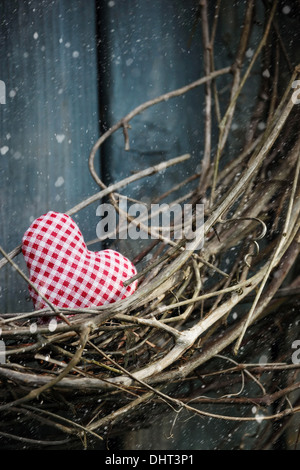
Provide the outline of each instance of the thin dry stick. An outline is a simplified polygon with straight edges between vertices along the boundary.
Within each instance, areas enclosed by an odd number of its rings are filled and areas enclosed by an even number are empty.
[[[211,114],[212,102],[212,98],[211,81],[207,81],[205,85],[205,113],[204,146],[204,152],[202,160],[202,166],[201,177],[199,182],[199,186],[202,190],[203,181],[206,179],[210,164],[211,150],[211,134],[212,118]],[[207,1],[205,0],[200,0],[199,4],[201,13],[201,26],[202,34],[203,52],[204,72],[207,77],[211,74],[210,53],[210,49],[211,45],[209,37],[209,27],[208,20]]]
[[[62,318],[69,326],[70,324],[68,320],[60,311],[57,307],[53,304],[41,293],[39,291],[36,287],[31,281],[16,264],[3,249],[0,245],[0,251],[1,253],[4,257],[13,267],[18,273],[36,292],[44,301],[51,309],[55,314],[61,318]]]
[[[292,99],[290,98],[271,131],[267,130],[265,133],[265,138],[263,143],[256,153],[252,156],[251,163],[249,166],[235,185],[228,193],[222,202],[215,209],[204,225],[204,237],[223,214],[230,208],[233,203],[243,191],[247,185],[247,183],[252,177],[263,162],[265,155],[269,152],[279,133],[286,121],[294,105]],[[196,249],[201,244],[203,235],[202,230],[200,235],[195,237],[195,240],[190,243],[190,250],[181,253],[170,265],[166,267],[165,271],[144,288],[150,290],[151,289],[161,285],[162,281],[162,278],[165,279],[181,268],[191,255],[194,249]],[[130,298],[126,299],[129,303],[134,302],[135,298],[135,293]],[[294,74],[295,76],[297,73],[297,69]],[[292,89],[289,88],[289,94]]]
[[[35,399],[40,396],[40,394],[53,387],[60,381],[76,366],[80,359],[83,353],[84,347],[88,339],[88,336],[92,328],[92,324],[88,322],[82,329],[80,337],[80,341],[77,349],[73,357],[63,371],[56,377],[47,383],[43,385],[36,389],[31,390],[28,394],[12,402],[0,406],[0,410],[6,409],[12,406],[15,406]]]
[[[146,392],[138,398],[131,402],[117,409],[117,410],[102,418],[89,424],[88,427],[89,431],[92,431],[108,425],[110,423],[116,424],[118,422],[123,418],[124,420],[124,416],[128,416],[129,413],[137,408],[141,405],[147,403],[154,396],[154,392]]]
[[[185,154],[180,156],[150,167],[125,178],[122,180],[107,187],[101,191],[86,199],[67,211],[66,210],[66,214],[70,216],[87,207],[91,204],[120,189],[127,186],[132,183],[138,180],[154,174],[158,172],[162,171],[171,166],[185,161],[190,158],[190,154]],[[8,258],[12,260],[16,256],[21,253],[22,248],[21,244],[13,249],[8,255]],[[0,259],[0,269],[10,261],[6,258]]]
[[[217,30],[217,26],[218,22],[221,3],[222,0],[217,0],[217,3],[215,7],[214,21],[213,22],[209,48],[210,50],[210,62],[211,70],[213,71],[215,70],[214,61],[214,46],[215,38]],[[213,91],[215,104],[215,110],[218,124],[221,120],[221,115],[219,99],[217,88],[215,80],[212,80]]]
[[[220,419],[235,421],[257,421],[257,417],[236,417],[207,412],[200,410],[189,405],[176,398],[170,397],[170,396],[151,386],[147,383],[140,379],[136,377],[136,375],[132,374],[120,365],[110,357],[106,355],[102,350],[101,352],[105,358],[113,363],[117,367],[118,367],[132,379],[136,381],[140,384],[145,387],[168,403],[169,402],[194,413],[203,416]],[[272,415],[262,416],[261,417],[262,420],[269,420],[286,416],[292,413],[300,412],[300,406],[293,409],[289,408],[286,409],[281,412]],[[92,428],[95,429],[99,426],[99,422],[93,424]]]
[[[75,421],[72,421],[64,417],[50,411],[28,405],[22,405],[26,410],[30,410],[35,413],[40,413],[48,416],[55,419],[55,422],[50,423],[61,430],[66,433],[71,434],[76,434],[76,430],[82,434],[88,433],[95,437],[99,440],[103,441],[103,437],[98,434],[84,426],[80,424]],[[69,428],[65,426],[60,425],[57,421],[59,421],[60,421],[69,425]],[[18,407],[18,413],[20,410]]]
[[[70,321],[70,326],[59,324],[55,335],[45,327],[39,327],[35,333],[30,334],[29,323],[22,322],[29,317],[36,318],[37,312],[19,317],[13,316],[14,324],[7,324],[10,320],[2,322],[4,338],[12,338],[19,346],[8,350],[23,360],[22,350],[26,353],[23,367],[13,362],[1,365],[0,373],[8,387],[11,382],[21,383],[27,387],[48,386],[52,383],[53,372],[39,365],[32,366],[30,360],[33,351],[40,351],[44,348],[51,349],[53,363],[60,365],[59,361],[64,355],[64,348],[57,348],[57,344],[77,347],[77,335],[86,319],[91,319],[94,328],[92,338],[100,348],[108,348],[111,355],[116,355],[121,364],[125,364],[128,356],[124,356],[124,351],[137,353],[130,377],[125,366],[123,370],[108,366],[106,371],[101,371],[96,349],[87,341],[85,349],[92,372],[81,376],[64,377],[52,387],[62,392],[80,390],[86,393],[102,394],[103,403],[113,399],[120,408],[95,422],[100,428],[110,423],[114,424],[141,405],[156,396],[172,406],[177,405],[178,413],[183,409],[182,400],[173,403],[167,395],[158,395],[152,384],[166,384],[176,379],[182,382],[183,377],[239,339],[245,325],[245,319],[236,324],[228,325],[223,322],[235,304],[256,300],[255,287],[261,285],[270,262],[275,258],[276,272],[262,291],[250,321],[249,325],[261,318],[265,318],[280,305],[278,300],[271,302],[294,263],[299,250],[299,221],[300,204],[295,195],[294,204],[289,206],[290,229],[287,233],[280,252],[275,252],[282,239],[280,234],[275,240],[277,232],[273,231],[274,242],[268,245],[252,263],[254,274],[261,262],[265,263],[254,285],[248,285],[254,278],[245,279],[252,271],[244,267],[242,258],[236,259],[230,274],[230,280],[242,269],[242,279],[236,286],[227,286],[225,280],[213,280],[202,286],[195,253],[174,252],[171,257],[172,248],[168,249],[160,270],[154,270],[133,296],[113,305],[90,309],[82,310],[61,309],[61,312],[77,313]],[[206,240],[204,256],[213,263],[218,263],[230,255],[231,247],[247,242],[252,226],[244,224],[241,230],[221,229],[218,233],[220,240],[212,234],[211,228],[232,212],[230,217],[249,217],[269,221],[270,208],[274,209],[273,200],[285,202],[282,192],[286,182],[291,181],[295,186],[294,170],[299,164],[294,149],[289,151],[289,160],[276,171],[276,181],[266,181],[272,160],[280,157],[280,152],[294,146],[294,136],[290,138],[293,121],[287,121],[294,105],[290,101],[291,87],[290,82],[276,111],[267,121],[266,131],[233,163],[223,172],[219,173],[216,194],[221,200],[205,214],[207,218],[204,229]],[[265,394],[261,397],[252,397],[256,404],[269,406],[269,398],[286,396],[289,408],[265,418],[274,419],[292,415],[293,411],[286,393],[298,389],[299,384],[294,383],[277,394]],[[136,395],[148,387],[150,383],[153,389],[127,405],[121,406],[116,400],[126,398],[132,384]],[[246,404],[250,403],[243,397],[233,397],[229,390],[229,396],[218,401],[196,397],[199,402]],[[129,149],[129,122],[122,121],[126,149]],[[128,328],[133,329],[137,339],[133,345],[128,343]],[[282,217],[285,205],[275,207],[277,221]],[[200,318],[201,313],[197,310],[197,299],[204,304],[203,312],[207,315]],[[268,380],[261,379],[258,383],[262,391],[267,389]],[[232,419],[216,413],[206,415],[219,419]],[[83,205],[75,208],[75,212],[92,202],[90,197]],[[215,296],[219,299],[214,307],[207,310]],[[236,366],[235,370],[246,376],[245,368]],[[117,387],[122,388],[123,394],[110,394]],[[95,404],[93,419],[98,418],[99,407]],[[201,410],[195,411],[189,402],[189,412],[201,414]],[[291,368],[283,364],[277,367],[288,372]],[[235,174],[244,169],[240,179],[236,182]],[[275,109],[275,92],[269,109]],[[211,169],[208,174],[207,189],[211,184]],[[229,293],[233,293],[234,304],[228,302]],[[54,314],[50,307],[40,313]],[[223,385],[216,380],[211,387],[219,385],[220,391]],[[115,188],[109,193],[113,198],[118,192]],[[75,434],[88,431],[73,428]],[[11,415],[18,410],[11,406],[9,410]],[[295,70],[291,79],[295,80],[299,69]],[[200,276],[207,276],[207,270],[203,268]],[[239,296],[236,290],[240,287],[244,295]],[[151,343],[140,349],[151,336]],[[9,260],[5,258],[0,261],[0,267]],[[46,357],[47,351],[36,357]],[[107,379],[107,374],[119,376]],[[84,372],[75,365],[73,370]],[[194,244],[199,244],[200,233]],[[70,429],[66,428],[67,433],[73,430],[70,422]],[[292,305],[291,295],[287,305]],[[236,376],[230,382],[233,387]],[[198,187],[194,198],[199,196]],[[110,324],[105,321],[114,317]],[[191,322],[183,324],[188,317]],[[206,341],[209,334],[212,342]],[[188,316],[193,309],[195,315]],[[173,328],[164,325],[172,323]],[[30,335],[30,345],[26,342]],[[241,420],[238,415],[233,420]],[[300,407],[294,406],[297,413]],[[32,337],[37,341],[32,344]],[[255,371],[260,374],[261,368]],[[213,70],[213,60],[210,65]],[[249,377],[255,381],[255,376]]]
[[[229,66],[213,72],[208,76],[203,77],[187,85],[173,91],[165,93],[154,99],[148,101],[140,105],[130,112],[123,118],[114,125],[99,138],[92,149],[89,159],[89,168],[92,176],[98,185],[102,186],[103,182],[99,178],[94,168],[94,162],[95,156],[99,148],[107,138],[115,132],[122,127],[124,128],[124,124],[128,124],[135,116],[141,113],[147,109],[161,102],[165,101],[165,102],[172,98],[180,96],[195,88],[204,84],[209,81],[218,77],[222,75],[230,73],[231,69],[231,66]]]
[[[244,325],[244,320],[242,320],[204,351],[197,357],[193,359],[186,364],[182,366],[177,370],[157,375],[151,382],[156,383],[165,382],[169,382],[172,380],[181,379],[188,376],[193,371],[200,366],[222,351],[236,340],[240,335]],[[286,247],[286,245],[282,251],[282,257],[286,252],[286,254],[277,271],[277,275],[266,290],[264,295],[261,299],[250,321],[251,324],[260,317],[272,297],[284,280],[294,263],[299,253],[300,248],[299,241],[294,240],[290,247]],[[296,227],[296,234],[300,227]]]
[[[220,156],[225,144],[226,138],[228,134],[230,124],[238,97],[240,94],[261,51],[266,42],[277,6],[278,0],[274,0],[273,4],[263,36],[257,48],[245,73],[239,84],[233,91],[234,92],[232,96],[228,107],[220,124],[220,137],[215,161],[213,182],[212,186],[211,205],[214,203],[214,197],[217,181],[218,172]],[[249,33],[249,19],[246,19],[243,38],[247,38]],[[242,38],[240,52],[242,56],[245,51],[245,44]],[[252,14],[253,2],[249,2],[247,14]]]
[[[290,232],[290,227],[291,215],[294,202],[299,177],[300,167],[300,151],[298,157],[292,189],[286,218],[284,226],[283,231],[276,249],[271,259],[263,280],[259,288],[255,299],[252,305],[248,315],[243,329],[234,349],[234,353],[237,354],[239,348],[243,338],[251,320],[253,314],[263,290],[266,284],[272,270],[276,264],[278,255],[282,248],[286,242],[288,233]]]
[[[185,154],[180,156],[147,168],[127,177],[122,180],[107,187],[98,179],[99,186],[105,186],[105,188],[101,191],[83,201],[66,212],[66,214],[71,215],[86,207],[96,201],[101,199],[117,190],[127,186],[132,183],[138,180],[162,171],[169,167],[185,161],[190,158],[190,154]]]
[[[225,146],[234,114],[237,98],[236,94],[239,88],[241,71],[242,64],[251,31],[251,27],[253,8],[254,7],[253,0],[250,0],[247,5],[242,33],[241,35],[236,58],[232,68],[233,72],[233,78],[229,105],[225,114],[219,125],[220,131],[218,142],[217,150],[214,163],[214,168],[211,197],[211,206],[213,203],[215,198],[216,184],[220,158]]]

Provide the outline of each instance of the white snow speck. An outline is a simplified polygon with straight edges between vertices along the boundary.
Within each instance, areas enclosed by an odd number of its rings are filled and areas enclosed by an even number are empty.
[[[0,149],[1,155],[5,155],[9,150],[9,147],[8,146],[4,146]]]
[[[33,37],[36,41],[37,40],[39,36],[37,32],[36,31],[33,35]]]
[[[239,296],[240,295],[236,292],[232,292],[231,294],[231,298],[233,302],[236,301],[237,301],[237,300]]]
[[[260,130],[264,130],[266,127],[266,123],[262,121],[258,123],[258,129]]]
[[[28,58],[29,57],[29,53],[28,52],[24,52],[23,56],[24,58]]]
[[[64,183],[64,178],[61,176],[59,176],[56,181],[55,183],[55,187],[59,187],[63,185]]]
[[[262,74],[264,77],[269,78],[270,77],[270,73],[268,69],[264,70]]]
[[[53,318],[53,319],[50,320],[48,327],[49,331],[52,332],[56,330],[57,324],[57,320]]]
[[[130,58],[126,60],[126,66],[130,66],[133,62],[133,60],[134,59]]]
[[[36,323],[32,323],[30,326],[30,331],[31,333],[35,333],[37,330],[37,325]]]
[[[21,152],[17,151],[13,154],[13,158],[17,160],[18,160],[22,157]]]
[[[251,58],[253,56],[254,52],[255,51],[251,48],[249,48],[246,52],[246,54],[245,54],[247,58]]]
[[[291,10],[291,7],[289,5],[285,5],[282,10],[283,13],[285,14],[289,14]]]
[[[10,90],[9,95],[10,98],[14,98],[16,95],[16,91],[14,90]]]
[[[259,423],[261,423],[263,421],[264,417],[264,415],[259,413],[258,412],[255,416],[255,420]]]
[[[114,7],[115,5],[115,1],[114,0],[110,0],[108,3],[109,8],[110,7]]]
[[[259,360],[259,364],[264,365],[262,364],[267,364],[268,362],[268,356],[265,354],[264,354],[260,356]]]
[[[72,45],[71,44],[70,42],[66,42],[65,45],[66,48],[68,48]]]
[[[58,143],[62,143],[64,141],[65,137],[65,135],[63,134],[56,134],[55,136]]]
[[[73,59],[74,58],[78,58],[79,56],[79,52],[78,51],[74,51],[72,54]]]

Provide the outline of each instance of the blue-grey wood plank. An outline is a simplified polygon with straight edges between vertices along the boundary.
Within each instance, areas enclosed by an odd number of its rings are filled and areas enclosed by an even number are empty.
[[[99,34],[102,39],[100,69],[101,85],[101,114],[104,130],[116,122],[141,103],[194,81],[203,74],[202,51],[199,47],[199,27],[191,42],[191,35],[196,12],[197,2],[191,1],[142,1],[134,0],[129,2],[115,1],[100,3],[102,7],[99,25]],[[195,169],[195,162],[201,162],[203,117],[203,88],[199,88],[186,95],[158,105],[137,116],[131,121],[129,130],[130,150],[125,150],[122,130],[111,137],[106,143],[102,162],[105,176],[114,181],[137,170],[184,153],[192,153],[193,162],[179,168],[169,169],[164,177],[152,177],[146,182],[138,183],[124,192],[141,199],[161,193],[173,184],[180,170],[180,179]]]
[[[0,104],[0,242],[4,249],[9,251],[19,244],[23,233],[34,219],[49,210],[66,211],[98,189],[88,170],[88,155],[99,133],[97,74],[97,49],[95,29],[95,0],[78,0],[74,1],[60,0],[41,2],[37,0],[25,1],[10,0],[0,2],[0,79],[6,84],[6,104]],[[27,286],[12,270],[9,265],[0,271],[0,305],[2,311],[19,311],[32,306],[26,302]],[[97,220],[94,207],[75,216],[86,239],[95,238]],[[17,259],[22,265],[22,255]]]

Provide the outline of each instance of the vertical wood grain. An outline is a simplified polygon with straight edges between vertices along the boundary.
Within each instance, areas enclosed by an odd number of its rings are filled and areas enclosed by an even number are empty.
[[[0,61],[0,77],[6,84],[6,105],[0,105],[0,242],[4,249],[9,251],[19,244],[23,233],[34,219],[49,210],[66,211],[82,199],[92,194],[98,189],[88,171],[88,155],[99,133],[97,74],[97,53],[95,29],[95,6],[93,0],[72,2],[65,0],[56,0],[45,2],[34,0],[18,1],[1,1],[0,10]],[[32,306],[26,303],[27,289],[23,281],[7,266],[0,274],[0,309],[17,311]],[[96,223],[95,208],[91,208],[78,216],[80,227],[87,238],[94,238]]]

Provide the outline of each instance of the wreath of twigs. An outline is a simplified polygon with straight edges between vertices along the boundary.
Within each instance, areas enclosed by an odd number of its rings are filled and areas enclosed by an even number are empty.
[[[112,432],[120,422],[124,431],[136,422],[149,404],[168,408],[176,416],[184,410],[191,415],[235,422],[235,428],[245,421],[261,421],[263,439],[257,439],[255,446],[269,448],[300,410],[298,373],[299,363],[292,361],[292,342],[297,339],[295,320],[300,284],[296,266],[300,245],[300,199],[299,194],[300,140],[294,84],[300,75],[300,67],[292,68],[280,34],[275,2],[266,6],[264,32],[251,60],[246,67],[244,59],[252,28],[254,1],[247,2],[243,27],[234,63],[220,70],[214,70],[214,41],[221,1],[217,2],[216,11],[210,35],[206,1],[200,1],[205,76],[190,84],[141,104],[103,134],[92,148],[88,168],[101,190],[68,211],[70,216],[107,196],[118,209],[119,190],[136,181],[187,161],[190,155],[184,155],[135,173],[108,187],[100,179],[94,167],[95,156],[101,145],[116,131],[123,130],[126,150],[130,151],[129,122],[149,107],[186,93],[199,86],[205,86],[205,118],[204,151],[201,173],[194,175],[195,189],[180,200],[194,204],[205,201],[205,220],[203,229],[188,246],[165,238],[162,233],[135,257],[137,265],[152,255],[139,271],[137,291],[128,298],[110,305],[82,310],[62,309],[49,303],[46,309],[25,313],[2,313],[1,318],[1,336],[6,345],[6,363],[0,365],[1,395],[1,438],[29,446],[58,446],[80,441],[85,448]],[[272,77],[262,76],[260,96],[254,108],[242,151],[221,165],[237,104],[246,81],[251,79],[254,65],[261,54],[263,71],[267,63]],[[24,431],[33,422],[53,429],[53,440],[9,431],[17,417]],[[219,115],[218,76],[232,77],[230,99],[224,116]],[[0,269],[9,262],[26,283],[30,281],[13,260],[21,251],[19,245],[9,254],[1,247]],[[212,155],[211,121],[214,111],[219,121],[219,136],[216,154]],[[282,92],[279,86],[279,71],[283,64],[289,69],[290,79]],[[284,424],[274,432],[265,434],[273,422],[280,420]],[[264,115],[268,116],[265,131],[259,131],[257,125]],[[262,364],[258,359],[267,351],[272,351],[271,359]],[[167,194],[175,193],[188,182],[182,181]],[[230,269],[224,270],[224,261],[232,259]],[[196,249],[202,241],[203,249]],[[140,228],[147,230],[146,222]]]

